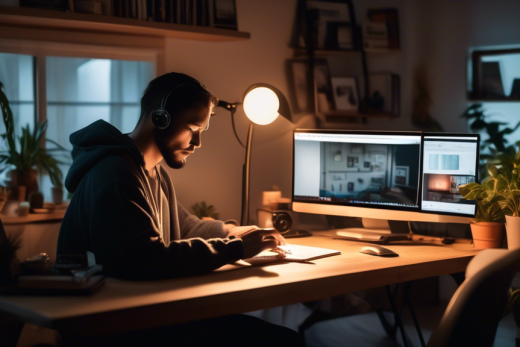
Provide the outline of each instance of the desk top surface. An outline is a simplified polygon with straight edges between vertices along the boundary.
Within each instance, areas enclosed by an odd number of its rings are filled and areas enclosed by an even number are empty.
[[[92,329],[100,317],[115,319],[142,320],[143,314],[157,316],[158,310],[164,312],[169,324],[237,313],[319,299],[354,291],[423,278],[465,271],[468,262],[478,251],[471,246],[469,241],[448,245],[432,242],[402,242],[384,246],[398,253],[399,257],[389,258],[366,255],[358,251],[368,243],[333,239],[331,232],[323,232],[307,238],[289,239],[289,243],[341,250],[341,255],[316,260],[309,263],[281,262],[267,264],[260,266],[249,266],[238,264],[227,265],[209,274],[184,278],[147,282],[131,282],[108,278],[104,286],[91,296],[79,297],[0,296],[0,309],[32,323],[53,328],[64,328],[77,327],[79,321],[85,329]]]

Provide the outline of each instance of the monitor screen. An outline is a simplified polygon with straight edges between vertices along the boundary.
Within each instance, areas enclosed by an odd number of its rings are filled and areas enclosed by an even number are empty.
[[[464,200],[458,190],[459,185],[478,181],[478,136],[473,134],[469,135],[431,134],[424,133],[423,148],[423,180],[421,196],[422,211],[427,212],[453,214],[473,217],[477,211],[474,201]]]
[[[383,131],[371,132],[343,130],[298,130],[294,132],[293,180],[293,209],[299,212],[400,220],[446,222],[466,222],[470,219],[442,218],[438,216],[453,216],[474,217],[476,209],[474,202],[463,200],[458,191],[458,185],[476,181],[478,158],[478,135],[424,134],[420,132],[387,132]]]

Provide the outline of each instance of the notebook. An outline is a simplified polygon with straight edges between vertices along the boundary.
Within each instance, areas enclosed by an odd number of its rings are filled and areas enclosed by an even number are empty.
[[[267,250],[260,253],[253,258],[245,259],[245,261],[251,264],[256,264],[268,262],[279,261],[306,262],[322,258],[341,254],[341,252],[337,250],[316,247],[291,244],[286,244],[288,245],[280,246],[274,250]]]

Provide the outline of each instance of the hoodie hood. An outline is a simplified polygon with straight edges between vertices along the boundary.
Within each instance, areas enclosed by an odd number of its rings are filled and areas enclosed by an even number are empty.
[[[132,139],[128,136],[123,134],[115,127],[103,120],[98,120],[90,125],[70,135],[70,141],[73,146],[72,154],[73,162],[66,177],[65,184],[67,190],[73,193],[76,189],[84,176],[96,165],[107,156],[119,153],[120,154],[124,153],[130,156],[138,166],[144,166],[144,159],[141,152]]]

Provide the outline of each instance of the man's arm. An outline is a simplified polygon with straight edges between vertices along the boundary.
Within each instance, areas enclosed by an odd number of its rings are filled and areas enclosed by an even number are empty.
[[[90,241],[94,252],[99,263],[103,264],[106,273],[111,276],[133,279],[153,279],[192,275],[211,271],[243,257],[243,243],[241,239],[217,239],[205,240],[198,238],[171,242],[168,246],[163,243],[155,226],[152,217],[147,209],[147,202],[134,183],[122,186],[114,186],[102,193],[96,202],[91,215]]]
[[[228,237],[228,229],[236,225],[233,224],[225,224],[221,221],[211,220],[202,220],[190,213],[178,202],[177,202],[180,227],[181,234],[181,238],[184,239],[195,237],[200,237],[204,239],[218,238]]]

